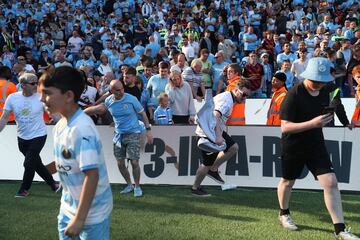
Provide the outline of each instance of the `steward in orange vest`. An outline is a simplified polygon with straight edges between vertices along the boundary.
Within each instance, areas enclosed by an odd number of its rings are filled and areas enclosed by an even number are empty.
[[[352,119],[351,124],[356,127],[360,127],[360,65],[358,65],[352,69],[352,75],[353,77],[357,83],[356,92],[356,104],[355,111],[354,111]]]
[[[359,84],[356,88],[356,105],[355,110],[352,117],[351,124],[356,127],[360,127],[360,86]]]
[[[0,66],[0,117],[2,114],[4,105],[5,105],[6,98],[12,93],[18,92],[15,84],[11,82],[10,83],[11,76],[12,78],[11,69],[6,66]],[[12,114],[11,112],[8,122],[13,122],[15,119],[13,112]]]
[[[232,113],[231,114],[226,123],[228,125],[245,125],[245,100],[240,103],[237,103],[233,105]],[[231,91],[235,88],[237,88],[241,80],[240,77],[241,70],[239,65],[238,65],[234,63],[229,65],[227,70],[228,84],[226,91]]]
[[[266,125],[280,126],[281,125],[280,114],[280,108],[281,104],[287,93],[287,90],[285,84],[286,80],[286,76],[283,72],[278,72],[273,76],[272,81],[272,90],[274,94],[273,94],[268,112],[267,117],[267,121]]]

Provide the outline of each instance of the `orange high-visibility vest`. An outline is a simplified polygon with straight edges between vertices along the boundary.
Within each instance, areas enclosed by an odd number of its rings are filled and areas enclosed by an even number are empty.
[[[243,103],[235,103],[233,106],[232,112],[226,123],[228,125],[245,125],[245,102],[241,102]],[[231,91],[235,88],[238,87],[238,83],[241,81],[240,76],[236,76],[228,80],[228,85],[226,89],[226,91]]]
[[[235,103],[233,106],[232,112],[226,123],[228,125],[245,125],[245,102],[241,102],[243,103]]]
[[[240,76],[236,76],[230,79],[228,79],[228,85],[226,89],[226,91],[232,91],[233,89],[238,87],[238,85],[240,82],[241,81]]]
[[[45,123],[46,124],[50,122],[51,120],[51,118],[48,113],[44,110],[43,118]],[[39,85],[38,86],[37,92],[41,95],[43,93],[40,92]]]
[[[355,126],[358,127],[360,127],[360,86],[359,84],[356,88],[356,105],[355,110],[353,114],[351,123]]]
[[[9,81],[5,80],[0,80],[0,115],[2,115],[2,114],[6,99],[11,93],[13,93],[17,92],[17,89],[15,84]],[[8,121],[14,121],[15,119],[14,115],[15,114],[11,113]]]
[[[277,126],[281,125],[280,114],[280,108],[281,104],[287,93],[287,91],[285,87],[283,87],[275,91],[272,97],[270,105],[267,116],[267,123],[265,124],[270,125]]]

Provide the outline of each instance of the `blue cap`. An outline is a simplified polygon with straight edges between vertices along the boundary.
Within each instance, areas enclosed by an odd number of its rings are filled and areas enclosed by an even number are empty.
[[[331,61],[326,58],[320,57],[315,57],[310,59],[307,65],[306,70],[302,73],[299,75],[304,78],[315,81],[327,83],[327,82],[331,82],[334,78],[330,73],[330,69],[332,65]]]

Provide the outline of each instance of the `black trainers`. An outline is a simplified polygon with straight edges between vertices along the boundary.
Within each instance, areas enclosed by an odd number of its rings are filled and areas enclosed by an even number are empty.
[[[191,191],[192,195],[198,196],[201,197],[208,197],[212,195],[208,193],[202,188],[200,187],[196,189],[193,189],[192,187]]]
[[[29,194],[30,193],[26,190],[21,189],[16,193],[15,198],[24,198],[28,196]]]
[[[213,171],[209,170],[207,174],[207,176],[211,178],[220,184],[224,184],[225,182],[221,177],[219,174],[219,171]]]
[[[62,188],[62,187],[61,183],[57,182],[56,181],[52,187],[52,190],[56,193],[57,193],[61,192]]]

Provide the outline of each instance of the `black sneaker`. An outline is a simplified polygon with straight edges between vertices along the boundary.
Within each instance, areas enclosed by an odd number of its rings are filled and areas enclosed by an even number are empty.
[[[26,190],[21,189],[16,193],[15,198],[24,198],[28,196],[29,194],[30,193]]]
[[[202,188],[200,187],[196,189],[193,189],[192,187],[191,191],[192,195],[198,196],[201,197],[208,197],[212,195],[208,193]]]
[[[52,190],[56,193],[57,193],[61,192],[62,188],[62,187],[61,183],[57,182],[56,181],[52,187]]]
[[[213,171],[209,170],[207,174],[207,176],[211,178],[217,182],[221,184],[224,184],[225,182],[221,177],[219,174],[219,171]]]

